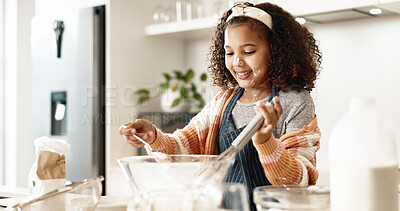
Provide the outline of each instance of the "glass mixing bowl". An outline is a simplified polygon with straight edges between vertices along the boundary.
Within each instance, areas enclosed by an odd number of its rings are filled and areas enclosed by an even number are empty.
[[[161,161],[155,157],[151,156],[135,156],[118,159],[118,162],[125,176],[128,180],[134,192],[147,191],[147,192],[157,190],[171,190],[186,189],[193,183],[195,174],[202,168],[207,165],[212,165],[219,164],[215,166],[227,165],[231,165],[231,163],[227,161],[213,161],[213,159],[217,157],[213,155],[164,155],[169,157]],[[221,178],[226,176],[226,172],[218,172],[218,169],[215,169],[215,174],[220,174]]]
[[[306,187],[302,186],[262,186],[254,189],[254,202],[256,205],[258,211],[279,211],[283,210],[292,211],[329,211],[330,207],[330,191],[328,187],[318,186],[310,186]]]
[[[12,206],[12,211],[52,211],[56,210],[75,211],[94,211],[99,201],[101,195],[102,189],[102,181],[104,180],[103,176],[93,178],[84,180],[80,182],[69,185],[55,190],[35,198],[29,200],[25,202]]]

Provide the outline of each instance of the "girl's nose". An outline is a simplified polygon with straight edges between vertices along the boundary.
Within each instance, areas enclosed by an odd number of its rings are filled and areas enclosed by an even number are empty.
[[[238,57],[235,57],[233,62],[233,66],[241,67],[244,66],[244,61]]]

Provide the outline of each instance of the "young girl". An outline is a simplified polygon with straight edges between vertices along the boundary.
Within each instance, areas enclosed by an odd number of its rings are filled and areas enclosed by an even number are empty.
[[[144,145],[131,135],[136,134],[148,142],[155,150],[170,154],[198,154],[215,155],[224,151],[258,112],[262,112],[264,119],[263,124],[252,138],[252,143],[247,144],[239,153],[227,176],[226,182],[242,182],[247,188],[252,203],[252,190],[258,186],[271,185],[314,185],[318,177],[315,156],[319,146],[320,132],[318,128],[313,101],[310,94],[318,74],[321,61],[321,54],[311,33],[304,27],[297,23],[292,15],[275,5],[268,3],[256,4],[244,3],[235,6],[227,11],[222,17],[216,29],[211,48],[211,63],[209,70],[214,85],[218,86],[221,90],[190,122],[186,127],[171,134],[164,134],[149,121],[140,119],[127,123],[120,130],[126,141],[136,148]],[[272,100],[273,106],[265,105]],[[252,210],[256,208],[252,204]]]

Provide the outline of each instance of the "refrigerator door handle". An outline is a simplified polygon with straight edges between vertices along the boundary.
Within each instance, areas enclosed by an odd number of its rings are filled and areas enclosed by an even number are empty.
[[[54,22],[54,30],[56,35],[57,51],[57,58],[60,58],[61,56],[61,46],[62,36],[64,29],[64,25],[63,21],[57,20],[55,21]]]

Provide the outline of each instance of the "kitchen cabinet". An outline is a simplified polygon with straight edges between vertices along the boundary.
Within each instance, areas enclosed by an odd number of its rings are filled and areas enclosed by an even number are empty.
[[[400,4],[400,1],[398,0],[380,0],[379,2],[380,4],[395,3]]]
[[[400,0],[381,0],[379,1],[380,3],[379,7],[395,13],[400,14]]]
[[[291,13],[296,16],[301,16],[310,14],[321,13],[332,11],[343,10],[353,8],[377,5],[379,4],[379,0],[342,0],[330,1],[308,0],[299,1],[293,0],[272,0],[271,3],[275,3]]]
[[[147,25],[144,29],[144,34],[147,36],[162,36],[179,38],[185,40],[202,38],[208,36],[211,28],[217,25],[218,17],[215,16],[210,16],[212,17],[207,17],[188,20],[163,23]]]
[[[396,13],[400,14],[400,0],[344,0],[330,1],[308,0],[299,1],[295,0],[271,0],[270,2],[280,6],[291,13],[295,16],[303,16],[313,14],[326,13],[335,11],[348,10],[355,8],[370,7],[377,7]],[[211,16],[210,17],[188,20],[177,22],[171,22],[155,24],[151,24],[144,27],[144,35],[150,37],[154,36],[186,40],[202,38],[209,36],[212,27],[216,26],[219,17]],[[261,3],[264,2],[260,0],[255,2]]]

